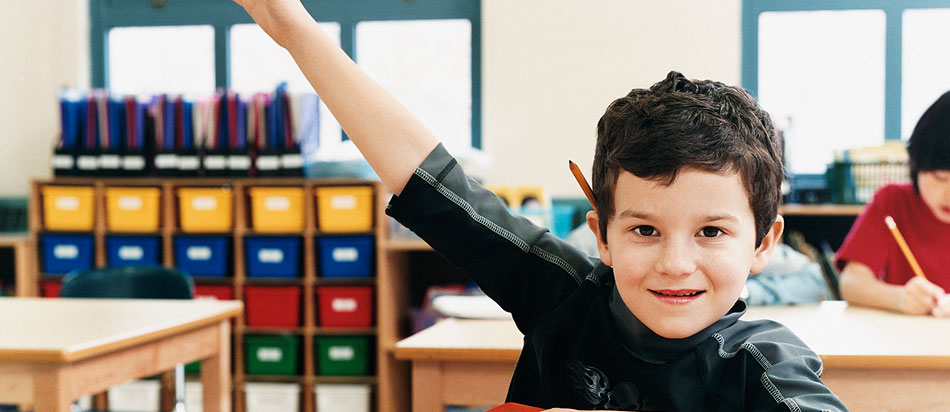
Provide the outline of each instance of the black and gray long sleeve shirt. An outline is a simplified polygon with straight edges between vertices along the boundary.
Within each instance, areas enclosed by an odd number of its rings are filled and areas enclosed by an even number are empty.
[[[524,346],[509,387],[507,400],[540,407],[562,407],[589,410],[603,409],[653,411],[847,411],[844,405],[820,380],[822,365],[819,357],[789,330],[772,321],[739,321],[747,306],[740,299],[726,315],[697,334],[685,339],[667,339],[654,334],[624,306],[614,285],[612,269],[588,257],[527,220],[510,214],[503,203],[492,193],[464,174],[454,158],[440,145],[422,163],[399,196],[393,198],[386,212],[416,233],[450,261],[466,272],[495,302],[511,313],[519,330],[525,335]]]

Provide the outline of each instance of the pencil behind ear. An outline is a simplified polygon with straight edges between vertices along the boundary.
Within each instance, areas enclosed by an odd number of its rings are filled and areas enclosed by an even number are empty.
[[[758,273],[765,269],[769,262],[772,253],[781,239],[784,229],[784,219],[781,215],[777,215],[775,220],[769,230],[756,248],[752,265],[749,271],[751,273]]]
[[[597,243],[597,245],[601,260],[606,266],[612,266],[612,260],[610,256],[608,247],[605,239],[602,238],[599,226],[599,216],[595,209],[587,212],[586,217],[588,228],[594,233]]]

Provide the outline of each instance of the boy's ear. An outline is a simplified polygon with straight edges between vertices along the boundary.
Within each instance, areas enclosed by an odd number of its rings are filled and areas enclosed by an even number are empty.
[[[598,250],[600,254],[601,261],[607,266],[612,266],[611,260],[607,244],[601,236],[601,233],[599,227],[599,217],[596,211],[592,210],[587,212],[586,216],[588,227],[592,231],[596,238]]]
[[[781,215],[777,215],[775,221],[772,225],[769,231],[762,240],[760,244],[756,249],[752,265],[750,269],[750,273],[758,273],[765,269],[769,262],[772,253],[781,238],[784,228],[784,219]]]

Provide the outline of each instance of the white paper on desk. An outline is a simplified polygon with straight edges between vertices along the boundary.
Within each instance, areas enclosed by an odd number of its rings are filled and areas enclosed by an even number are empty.
[[[488,297],[484,295],[442,295],[434,298],[432,302],[433,308],[439,313],[446,316],[460,318],[483,319],[511,319],[510,313],[506,312],[496,303]]]

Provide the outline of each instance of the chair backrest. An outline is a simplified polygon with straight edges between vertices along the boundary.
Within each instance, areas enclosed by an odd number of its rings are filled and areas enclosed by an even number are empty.
[[[108,267],[70,273],[64,278],[59,297],[86,298],[129,298],[152,299],[192,299],[194,287],[191,277],[179,270],[157,266],[131,266],[129,267]]]

